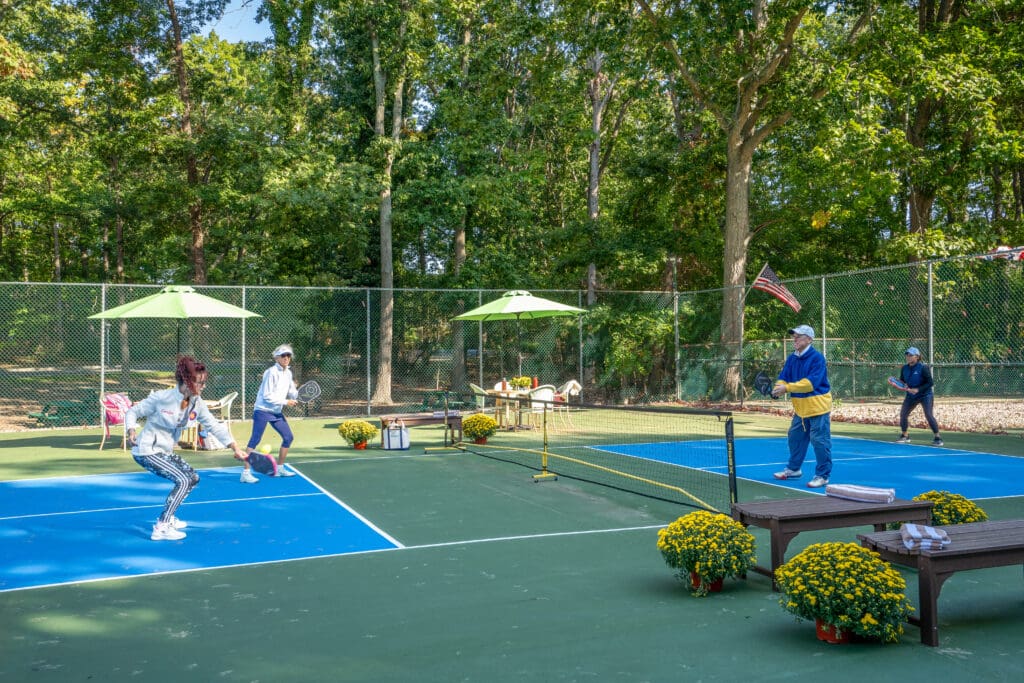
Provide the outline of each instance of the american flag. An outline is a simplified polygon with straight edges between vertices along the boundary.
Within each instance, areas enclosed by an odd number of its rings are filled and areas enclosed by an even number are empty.
[[[777,298],[797,312],[801,311],[801,306],[793,294],[784,286],[770,266],[766,263],[752,285],[753,289],[761,290],[768,293]]]

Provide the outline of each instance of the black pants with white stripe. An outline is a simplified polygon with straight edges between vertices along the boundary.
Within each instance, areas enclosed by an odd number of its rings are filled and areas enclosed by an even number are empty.
[[[174,487],[171,491],[166,500],[164,508],[158,519],[159,522],[165,522],[174,516],[176,510],[199,482],[199,475],[185,460],[175,453],[157,453],[143,456],[132,455],[136,462],[145,469],[174,483]]]

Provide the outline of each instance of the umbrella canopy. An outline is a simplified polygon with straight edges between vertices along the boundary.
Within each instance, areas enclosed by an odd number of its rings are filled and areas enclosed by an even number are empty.
[[[522,320],[556,317],[575,316],[588,312],[584,309],[563,304],[540,297],[533,296],[529,291],[513,290],[507,292],[497,299],[453,318],[453,320],[472,321],[517,320],[517,344],[520,348],[518,356],[518,372],[522,376],[522,358],[520,334],[518,322]]]
[[[158,293],[107,310],[88,317],[97,319],[148,318],[163,318],[184,319],[210,317],[217,318],[238,318],[261,317],[260,315],[217,299],[196,292],[191,286],[166,286]]]
[[[533,319],[564,316],[572,316],[586,313],[586,310],[534,296],[526,291],[515,290],[507,292],[497,299],[453,318],[455,320],[480,321]]]
[[[199,293],[189,286],[166,286],[158,293],[89,316],[90,319],[163,318],[182,320],[196,318],[232,318],[239,319],[262,316],[245,309]],[[180,354],[180,323],[177,332],[177,350]]]

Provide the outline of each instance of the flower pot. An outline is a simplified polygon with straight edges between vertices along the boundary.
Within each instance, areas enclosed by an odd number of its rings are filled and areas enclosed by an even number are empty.
[[[478,438],[474,438],[474,443],[479,445],[483,445],[487,443],[487,437],[476,437]]]
[[[851,640],[851,632],[841,629],[833,625],[826,624],[820,619],[815,619],[816,634],[818,639],[833,644],[848,644]]]
[[[720,577],[714,580],[706,582],[706,586],[707,592],[721,592],[723,587],[723,578]],[[696,591],[701,588],[702,580],[700,576],[694,572],[690,572],[691,588]]]
[[[367,443],[366,441],[362,441],[353,444],[353,448],[357,450],[365,450],[367,447]]]

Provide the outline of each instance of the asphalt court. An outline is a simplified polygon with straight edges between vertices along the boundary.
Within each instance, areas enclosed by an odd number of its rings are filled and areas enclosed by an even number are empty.
[[[829,483],[848,484],[895,489],[897,497],[908,499],[930,490],[946,490],[976,500],[1024,495],[1024,458],[911,443],[906,444],[832,435],[833,468]],[[772,473],[785,468],[788,458],[788,443],[785,437],[772,438],[735,438],[736,465],[740,500],[744,500],[743,480],[825,495],[824,489],[808,490],[806,484],[814,474],[814,450],[810,447],[802,468],[803,478],[783,481],[773,479]],[[708,467],[706,449],[718,448],[723,451],[718,461],[724,463],[724,446],[721,441],[707,441],[704,449],[698,449],[690,442],[601,446],[597,448],[640,458],[655,460],[726,474],[728,470],[724,464]]]
[[[152,541],[149,534],[170,489],[170,483],[147,472],[66,477],[0,482],[0,591],[68,583],[393,549],[402,545],[305,477],[261,478],[259,484],[243,484],[238,481],[240,467],[199,470],[201,481],[176,514],[189,523],[184,541]]]

